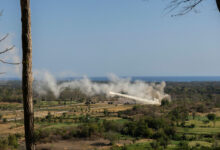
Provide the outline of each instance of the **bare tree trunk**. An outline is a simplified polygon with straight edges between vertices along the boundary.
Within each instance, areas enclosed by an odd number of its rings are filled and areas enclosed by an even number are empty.
[[[24,113],[25,136],[26,146],[26,150],[33,150],[35,149],[34,140],[34,113],[33,109],[32,92],[32,48],[31,29],[31,19],[30,4],[30,0],[20,0],[21,10],[22,31],[22,43],[23,55],[23,59],[22,64],[23,62],[22,79],[23,101]]]

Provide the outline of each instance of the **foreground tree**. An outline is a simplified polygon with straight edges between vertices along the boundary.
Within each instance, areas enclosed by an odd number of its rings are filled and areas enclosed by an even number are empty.
[[[34,140],[34,113],[33,109],[32,90],[32,48],[31,29],[31,17],[30,4],[30,0],[20,0],[21,11],[22,31],[22,45],[23,57],[22,64],[23,62],[22,79],[22,87],[23,97],[24,117],[25,134],[26,150],[33,150],[35,149]]]
[[[216,0],[216,2],[219,12],[220,10],[220,0]]]
[[[193,10],[200,4],[206,0],[170,0],[170,3],[166,9],[169,11],[167,12],[170,12],[180,8],[180,9],[176,15],[173,16],[180,15],[184,15]],[[220,11],[220,0],[216,0],[216,4],[219,11]]]

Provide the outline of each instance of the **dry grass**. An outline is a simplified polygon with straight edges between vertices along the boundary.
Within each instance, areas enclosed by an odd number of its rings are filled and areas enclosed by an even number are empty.
[[[12,134],[20,133],[24,133],[24,126],[23,125],[19,125],[15,123],[5,123],[3,124],[4,123],[0,124],[0,132],[2,136]]]
[[[47,149],[50,150],[90,150],[94,149],[103,150],[108,149],[110,148],[108,140],[100,139],[96,139],[98,140],[68,140],[55,142],[43,144],[37,144],[36,149],[37,150]]]
[[[198,144],[204,146],[211,147],[212,145],[213,144],[205,141],[191,141],[193,142],[189,142],[189,146],[192,147],[197,145]]]

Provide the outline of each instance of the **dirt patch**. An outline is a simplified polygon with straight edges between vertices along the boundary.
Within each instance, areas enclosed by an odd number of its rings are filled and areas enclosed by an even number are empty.
[[[108,149],[112,146],[109,145],[109,141],[104,139],[99,139],[97,140],[65,140],[49,143],[42,144],[38,144],[36,147],[36,150],[94,150],[92,149],[104,150]]]
[[[0,131],[1,135],[6,135],[18,133],[24,133],[24,126],[22,125],[18,125],[14,123],[9,123],[3,124],[5,123],[0,123]]]

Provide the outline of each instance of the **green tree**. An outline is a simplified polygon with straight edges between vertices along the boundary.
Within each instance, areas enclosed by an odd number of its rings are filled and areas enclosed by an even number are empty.
[[[215,128],[216,116],[215,114],[214,114],[208,114],[207,117],[210,121],[213,121],[213,125]]]
[[[196,114],[194,111],[192,114],[193,120],[195,120]]]
[[[169,100],[165,98],[166,99],[162,99],[161,103],[162,109],[163,107],[163,113],[166,105],[167,107],[169,104]]]
[[[169,100],[167,99],[162,99],[161,104],[161,106],[167,106],[169,104]]]
[[[52,113],[48,112],[48,116],[47,114],[46,118],[50,123],[51,121],[53,117],[54,116],[50,114]]]
[[[103,114],[104,112],[104,116],[109,116],[110,112],[109,114],[109,111],[106,109],[105,108]]]
[[[118,134],[114,132],[110,131],[111,132],[107,132],[105,136],[106,139],[110,140],[110,143],[111,145],[115,145],[115,142],[117,142],[119,138]]]
[[[155,141],[153,142],[151,142],[150,145],[151,146],[153,150],[158,150],[160,146],[159,143],[160,142]]]
[[[166,149],[169,143],[169,138],[165,136],[166,137],[163,137],[158,140],[161,146],[163,146],[164,149]]]
[[[7,121],[7,119],[5,118],[3,118],[3,123],[6,123]]]
[[[188,142],[184,141],[181,141],[178,145],[178,149],[185,150],[190,150],[190,148]]]

